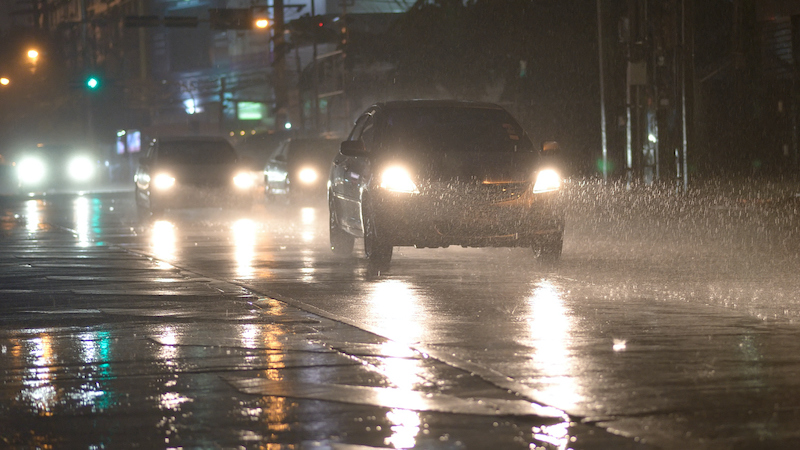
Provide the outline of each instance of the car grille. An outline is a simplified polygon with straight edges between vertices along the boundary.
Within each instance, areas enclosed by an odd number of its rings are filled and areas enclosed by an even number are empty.
[[[421,189],[421,193],[436,203],[444,205],[485,205],[501,203],[518,200],[530,189],[529,183],[467,183],[456,181],[452,182],[435,182]]]
[[[199,177],[186,177],[180,180],[182,185],[200,188],[222,188],[228,186],[230,182],[227,176],[206,176]]]

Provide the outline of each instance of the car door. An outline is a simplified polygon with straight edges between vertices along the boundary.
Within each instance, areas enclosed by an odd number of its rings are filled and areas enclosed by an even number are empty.
[[[337,209],[340,213],[340,221],[343,226],[353,233],[363,232],[361,221],[360,205],[362,186],[368,181],[369,171],[369,156],[348,157],[339,154],[334,161],[334,176],[332,182],[332,189]],[[370,110],[359,118],[348,140],[356,141],[361,140],[366,150],[371,152],[374,142],[375,111]]]

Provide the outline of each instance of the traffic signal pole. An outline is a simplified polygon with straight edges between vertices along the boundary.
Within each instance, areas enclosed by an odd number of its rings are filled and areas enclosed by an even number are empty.
[[[95,64],[88,47],[88,21],[87,0],[80,0],[81,24],[81,39],[82,51],[83,67],[88,68],[91,73],[95,70]],[[93,109],[94,105],[92,99],[93,96],[91,92],[86,92],[86,125],[85,134],[86,142],[93,150],[95,145],[94,128]]]

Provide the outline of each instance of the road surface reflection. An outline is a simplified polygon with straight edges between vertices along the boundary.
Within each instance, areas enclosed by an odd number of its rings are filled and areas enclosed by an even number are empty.
[[[231,229],[234,245],[234,259],[236,266],[235,274],[237,278],[244,279],[252,279],[255,275],[255,270],[254,266],[256,250],[258,243],[257,225],[252,219],[239,219],[232,224]]]
[[[575,316],[566,310],[560,290],[554,283],[548,280],[541,280],[533,284],[531,294],[527,300],[528,310],[523,312],[529,325],[527,336],[521,337],[521,344],[532,347],[533,351],[530,361],[532,368],[539,376],[538,389],[541,400],[548,404],[556,404],[563,409],[570,410],[583,401],[581,383],[577,381],[582,374],[576,368],[576,362],[572,348],[574,337],[573,323]]]
[[[165,220],[158,220],[153,223],[151,232],[150,245],[153,253],[156,258],[170,261],[174,261],[176,256],[176,233],[175,226],[172,222]]]

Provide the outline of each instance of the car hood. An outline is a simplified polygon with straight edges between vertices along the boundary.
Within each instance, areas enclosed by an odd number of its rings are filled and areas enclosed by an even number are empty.
[[[240,168],[237,164],[206,164],[176,165],[166,164],[160,166],[158,172],[164,171],[168,173],[181,183],[202,185],[207,184],[229,184],[233,177]]]
[[[469,181],[498,183],[525,182],[530,182],[540,158],[536,152],[519,152],[497,152],[493,153],[481,152],[444,152],[440,153],[422,152],[415,152],[399,157],[385,158],[379,165],[386,167],[395,164],[405,166],[421,180],[438,181]]]

